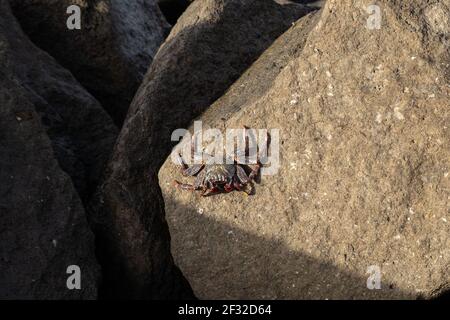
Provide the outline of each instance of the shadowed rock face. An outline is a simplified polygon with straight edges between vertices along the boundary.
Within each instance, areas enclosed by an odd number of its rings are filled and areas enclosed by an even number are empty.
[[[168,22],[173,25],[177,22],[178,19],[186,9],[194,0],[158,0],[158,5]]]
[[[117,132],[113,122],[95,99],[85,91],[69,72],[57,64],[53,58],[33,45],[23,33],[12,14],[6,0],[0,0],[0,178],[2,182],[0,186],[0,297],[8,299],[96,299],[100,270],[94,256],[94,239],[88,225],[82,199],[87,203],[90,194],[95,188],[104,165],[111,151]],[[81,270],[81,290],[67,290],[66,281],[69,276],[66,271],[69,265],[78,265]]]
[[[430,298],[449,289],[450,238],[449,211],[450,188],[449,111],[449,48],[445,41],[450,31],[440,17],[449,17],[449,7],[444,0],[425,5],[420,1],[379,1],[382,15],[381,30],[366,29],[368,14],[360,1],[328,1],[319,20],[299,52],[294,51],[290,58],[279,60],[284,38],[304,37],[296,26],[279,38],[225,95],[210,107],[200,119],[213,128],[239,128],[245,125],[255,128],[280,128],[280,167],[277,175],[261,177],[254,196],[246,197],[237,192],[204,198],[192,193],[175,190],[171,181],[181,175],[169,158],[158,173],[166,207],[166,214],[171,234],[174,259],[191,284],[195,294],[200,298]],[[369,266],[379,266],[381,273],[381,290],[368,290],[366,286]],[[255,79],[267,78],[263,65],[270,66],[270,62],[281,69],[268,88]],[[254,90],[239,87],[250,82]],[[289,52],[294,49],[288,45],[284,50]]]
[[[0,186],[0,299],[95,299],[97,295],[97,288],[99,277],[99,269],[94,256],[94,239],[88,225],[82,203],[69,177],[59,166],[52,145],[40,120],[40,116],[36,109],[36,98],[24,87],[8,78],[3,69],[0,73],[0,178],[2,182]],[[81,271],[81,290],[70,290],[65,286],[69,275],[65,272],[70,265],[78,265]],[[3,20],[5,16],[4,5],[0,3]]]
[[[190,120],[200,113],[224,92],[233,81],[294,21],[308,12],[303,6],[291,5],[282,6],[270,0],[223,1],[201,0],[193,3],[178,21],[168,38],[159,50],[131,106],[112,159],[105,175],[105,179],[94,205],[98,219],[96,226],[102,263],[107,279],[117,279],[119,275],[125,275],[122,282],[105,281],[105,292],[121,292],[125,295],[141,297],[145,294],[151,297],[192,297],[190,288],[182,282],[178,269],[174,268],[169,245],[169,235],[164,215],[164,207],[156,176],[157,170],[170,151],[171,145],[170,137],[172,130],[189,124]]]
[[[2,15],[0,19],[0,67],[5,77],[24,87],[29,94],[29,98],[35,107],[50,138],[55,155],[61,167],[73,180],[74,184],[82,199],[86,201],[89,196],[95,189],[105,164],[111,152],[117,133],[117,129],[108,115],[101,106],[74,78],[70,72],[63,68],[49,55],[35,46],[23,33],[20,27],[11,13],[6,2],[1,1]]]
[[[169,26],[160,12],[155,0],[136,0],[132,1],[112,0],[82,0],[78,1],[64,0],[10,0],[15,14],[26,32],[33,42],[56,58],[64,67],[68,68],[90,93],[96,97],[118,125],[122,124],[131,101],[142,79],[158,48],[169,31]],[[66,25],[69,16],[66,12],[68,7],[75,4],[81,8],[81,30],[69,30]]]

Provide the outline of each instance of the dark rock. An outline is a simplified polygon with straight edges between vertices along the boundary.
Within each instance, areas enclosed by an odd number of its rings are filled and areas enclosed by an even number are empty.
[[[8,79],[2,68],[0,75],[0,156],[0,236],[0,299],[95,299],[97,295],[97,286],[99,278],[99,268],[94,257],[94,239],[88,225],[82,203],[69,177],[59,166],[51,143],[41,122],[39,114],[36,110],[36,97],[26,88]],[[70,265],[79,265],[81,273],[81,289],[69,290],[65,284],[70,274],[65,273]],[[0,2],[3,22],[5,16],[5,6]]]
[[[130,107],[130,112],[120,139],[116,153],[133,161],[127,162],[132,166],[150,165],[153,170],[157,170],[172,148],[171,134],[174,129],[185,127],[226,91],[229,86],[241,75],[276,38],[291,26],[294,21],[308,13],[311,9],[293,3],[281,5],[271,0],[200,0],[192,3],[180,18],[156,56]],[[137,141],[138,136],[142,137]]]
[[[76,188],[82,199],[86,201],[90,194],[95,189],[105,163],[110,154],[117,135],[117,129],[108,115],[99,104],[74,78],[70,72],[62,68],[54,59],[34,45],[24,34],[12,15],[6,2],[1,0],[2,14],[0,18],[0,69],[4,72],[5,76],[24,88],[29,94],[29,98],[35,107],[50,138],[56,158],[60,166],[72,178]]]
[[[178,19],[181,15],[183,13],[193,0],[158,0],[158,5],[168,22],[173,25],[177,22]]]
[[[14,12],[22,26],[33,42],[56,58],[63,66],[70,70],[89,92],[96,97],[118,125],[122,124],[131,101],[155,53],[169,31],[169,27],[154,0],[115,1],[107,0],[10,0]],[[66,11],[69,6],[76,4],[81,8],[81,30],[69,30],[65,24],[69,16]]]
[[[96,228],[100,246],[104,248],[101,260],[106,278],[104,292],[137,297],[156,297],[165,298],[192,297],[192,293],[175,267],[170,253],[169,234],[164,216],[164,207],[156,175],[159,166],[170,151],[171,145],[170,137],[172,130],[186,125],[224,92],[231,83],[283,32],[297,19],[310,11],[302,6],[292,4],[282,6],[270,0],[241,0],[223,1],[202,0],[193,2],[180,18],[166,41],[158,52],[132,104],[107,171],[95,205],[98,220]]]

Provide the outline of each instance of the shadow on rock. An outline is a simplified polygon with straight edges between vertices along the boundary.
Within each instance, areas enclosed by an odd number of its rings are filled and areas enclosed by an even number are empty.
[[[172,253],[177,264],[190,283],[197,297],[201,299],[411,299],[412,295],[381,280],[381,289],[369,290],[366,285],[370,274],[365,277],[313,257],[305,253],[292,250],[281,241],[275,238],[253,234],[227,223],[216,221],[213,213],[202,213],[186,207],[176,212],[183,214],[167,218],[172,239]],[[184,232],[178,228],[188,224],[190,230],[198,230],[198,232]],[[238,221],[238,216],[246,213],[236,212],[234,218]],[[364,274],[367,270],[361,270],[359,274]]]

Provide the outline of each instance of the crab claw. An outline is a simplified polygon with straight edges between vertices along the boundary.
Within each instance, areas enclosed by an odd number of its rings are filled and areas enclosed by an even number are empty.
[[[224,187],[225,192],[227,192],[227,193],[232,191],[233,190],[233,186],[230,184],[225,184]]]

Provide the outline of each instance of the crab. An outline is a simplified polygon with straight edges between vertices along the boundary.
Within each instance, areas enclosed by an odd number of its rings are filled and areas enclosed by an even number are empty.
[[[250,165],[245,165],[238,162],[238,155],[248,155],[248,141],[246,133],[247,127],[244,126],[245,151],[237,150],[236,154],[233,159],[233,163],[216,164],[208,163],[193,164],[192,166],[188,166],[183,159],[182,154],[178,152],[177,155],[178,163],[181,169],[181,174],[186,177],[196,177],[193,184],[184,183],[174,180],[175,186],[183,190],[196,191],[202,190],[201,196],[208,196],[221,193],[228,193],[234,190],[238,191],[242,191],[249,195],[253,192],[253,183],[259,172],[262,165],[258,157],[253,169]],[[267,135],[267,145],[269,142],[269,135]]]

